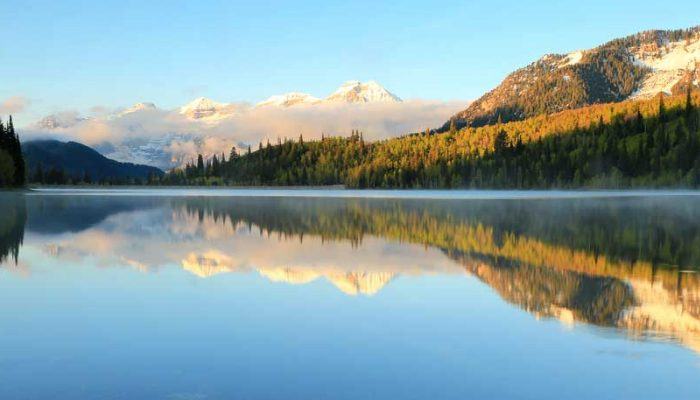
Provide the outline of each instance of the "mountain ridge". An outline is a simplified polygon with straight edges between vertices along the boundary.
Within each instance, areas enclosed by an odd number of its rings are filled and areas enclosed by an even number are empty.
[[[451,117],[439,130],[444,131],[452,127],[479,126],[524,119],[542,114],[549,114],[594,104],[614,102],[638,98],[650,98],[660,93],[681,94],[689,84],[698,87],[700,78],[700,25],[686,29],[672,30],[649,30],[609,41],[599,46],[586,50],[580,50],[565,54],[547,54],[535,61],[507,75],[500,84],[473,102],[465,109]]]
[[[137,164],[119,162],[106,157],[90,147],[73,141],[63,142],[56,140],[33,140],[22,143],[22,149],[27,165],[30,177],[36,175],[38,170],[45,172],[52,170],[61,170],[69,178],[83,178],[86,174],[94,181],[124,180],[135,179],[145,180],[152,176],[163,176],[163,171],[155,167]]]

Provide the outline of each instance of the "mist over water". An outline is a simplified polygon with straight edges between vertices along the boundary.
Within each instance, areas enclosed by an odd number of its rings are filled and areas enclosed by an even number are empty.
[[[261,190],[46,190],[0,196],[0,279],[0,398],[184,398],[634,398],[695,398],[700,391],[700,197],[694,192],[589,192]]]

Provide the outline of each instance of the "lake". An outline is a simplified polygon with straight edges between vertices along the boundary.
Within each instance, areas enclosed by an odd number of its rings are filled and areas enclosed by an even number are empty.
[[[169,189],[64,190],[0,193],[0,399],[502,399],[700,399],[700,192],[613,192],[404,191]]]

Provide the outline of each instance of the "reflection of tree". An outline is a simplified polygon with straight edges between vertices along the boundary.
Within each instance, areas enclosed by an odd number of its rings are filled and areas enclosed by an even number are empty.
[[[213,198],[181,200],[190,213],[202,216],[206,214],[216,219],[255,224],[262,230],[284,235],[314,234],[327,239],[343,239],[359,242],[368,234],[463,251],[472,249],[464,235],[483,227],[491,237],[490,242],[501,248],[506,238],[530,238],[547,245],[583,251],[595,258],[601,256],[627,264],[648,263],[654,269],[670,267],[691,268],[700,267],[700,224],[700,199],[676,196],[669,198],[588,199],[526,200],[445,200],[441,201],[419,200],[319,199],[240,198],[232,199]]]
[[[28,212],[27,231],[45,234],[57,234],[67,232],[79,232],[90,228],[100,223],[110,216],[119,213],[147,209],[163,205],[162,199],[147,197],[106,196],[89,196],[72,195],[68,196],[56,195],[41,195],[37,196],[27,196],[26,200]]]
[[[494,289],[506,300],[538,315],[560,317],[563,312],[569,313],[573,320],[608,326],[615,325],[627,308],[634,304],[632,289],[622,281],[615,278],[590,276],[590,275],[544,267],[537,267],[507,260],[489,257],[474,258],[456,254],[452,254],[467,270]]]
[[[1,194],[0,201],[2,205],[2,212],[0,212],[0,264],[4,263],[9,257],[17,263],[18,256],[24,237],[24,231],[27,215],[24,196],[17,194]]]
[[[622,325],[623,311],[633,309],[634,313],[626,314],[624,325],[639,330],[656,327],[662,322],[671,330],[698,331],[691,326],[700,320],[700,273],[682,273],[680,266],[697,269],[700,237],[700,211],[694,198],[670,198],[533,201],[442,201],[343,199],[181,199],[184,211],[201,219],[211,218],[221,223],[246,224],[257,227],[264,234],[299,237],[314,235],[329,240],[348,240],[358,244],[366,234],[403,242],[417,243],[442,249],[451,257],[460,260],[465,268],[493,287],[506,299],[536,314],[558,316],[565,311],[572,319],[603,325]],[[639,290],[659,292],[664,298],[638,295]],[[676,314],[653,315],[660,308],[672,311]],[[674,321],[665,323],[661,317]]]

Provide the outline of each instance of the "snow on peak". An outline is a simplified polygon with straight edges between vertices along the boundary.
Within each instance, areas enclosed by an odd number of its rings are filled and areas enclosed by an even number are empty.
[[[335,102],[358,103],[391,102],[401,102],[401,99],[387,90],[375,81],[369,81],[365,83],[356,80],[344,82],[335,92],[326,98],[326,101]]]
[[[121,116],[147,110],[154,110],[157,108],[154,103],[150,102],[139,102],[125,109],[121,112],[118,114]]]
[[[61,113],[49,115],[36,122],[33,126],[40,130],[50,130],[70,128],[84,121],[88,121],[88,118],[82,117],[73,112],[64,112],[66,113]]]
[[[667,40],[656,43],[647,44],[630,49],[632,55],[636,64],[647,68],[651,71],[647,76],[638,90],[633,94],[632,98],[650,98],[661,92],[671,93],[673,87],[685,76],[688,71],[695,71],[700,64],[700,35],[689,39],[672,42]]]
[[[566,55],[565,59],[563,60],[564,62],[562,66],[568,66],[575,65],[581,62],[583,56],[583,52],[581,51],[576,51]]]
[[[365,83],[356,80],[352,80],[344,83],[333,93],[323,100],[306,93],[298,92],[293,92],[280,95],[274,95],[256,105],[258,107],[268,106],[287,107],[298,105],[313,105],[325,103],[378,103],[401,102],[400,98],[391,93],[375,81],[369,81]]]
[[[258,107],[270,106],[287,107],[304,104],[307,105],[316,104],[322,101],[321,100],[307,93],[295,92],[291,92],[280,95],[274,95],[256,105]]]
[[[661,46],[643,46],[633,49],[633,54],[635,58],[635,62],[639,65],[645,66],[658,71],[665,71],[681,69],[694,69],[695,63],[700,61],[700,37],[696,37],[695,40],[688,42],[685,40],[667,43]]]
[[[200,97],[185,105],[180,108],[179,113],[191,119],[202,119],[216,117],[220,117],[224,114],[229,114],[231,105],[227,103],[220,103],[204,97]]]
[[[219,103],[207,98],[203,97],[199,97],[185,105],[180,108],[180,113],[184,114],[195,111],[212,111],[227,105],[226,103]]]

